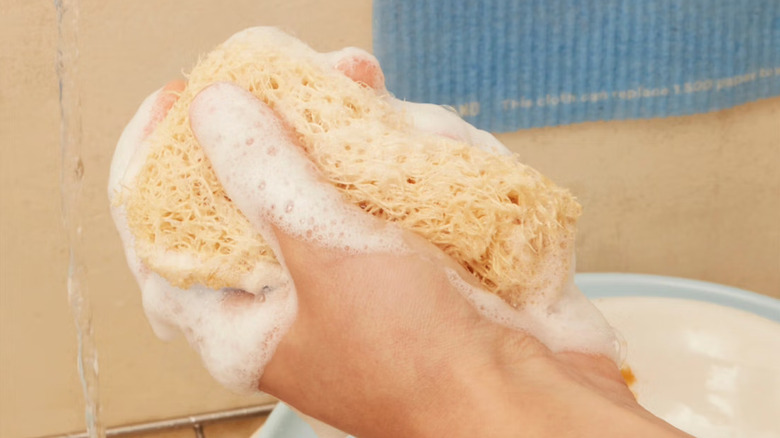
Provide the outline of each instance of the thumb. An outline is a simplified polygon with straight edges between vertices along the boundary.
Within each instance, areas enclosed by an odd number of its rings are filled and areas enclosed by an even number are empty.
[[[211,163],[218,179],[233,202],[270,244],[280,261],[295,278],[296,273],[306,269],[310,261],[328,254],[404,251],[404,243],[399,228],[388,225],[346,202],[334,186],[327,184],[296,142],[290,130],[274,111],[246,90],[229,83],[217,83],[201,91],[192,102],[190,116],[192,130]]]

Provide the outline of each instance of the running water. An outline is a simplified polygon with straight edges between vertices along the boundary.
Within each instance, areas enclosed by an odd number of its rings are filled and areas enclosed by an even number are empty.
[[[100,420],[100,410],[98,392],[98,359],[92,325],[92,314],[88,291],[86,287],[86,272],[82,240],[81,200],[84,169],[81,157],[82,128],[78,66],[78,43],[79,9],[78,0],[54,0],[58,22],[58,48],[56,66],[59,81],[61,124],[61,158],[62,162],[61,179],[62,210],[64,226],[68,235],[69,247],[69,262],[67,290],[77,329],[78,353],[78,369],[85,400],[85,418],[88,437],[105,438],[105,431]]]

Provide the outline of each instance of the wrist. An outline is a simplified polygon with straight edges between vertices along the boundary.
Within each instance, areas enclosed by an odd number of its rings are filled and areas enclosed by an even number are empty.
[[[573,353],[553,354],[533,338],[513,337],[521,342],[503,341],[503,348],[496,349],[491,362],[474,363],[470,358],[485,356],[473,355],[451,361],[447,371],[438,382],[439,390],[429,390],[430,398],[419,397],[415,402],[404,405],[408,412],[405,416],[407,437],[431,437],[436,436],[459,437],[487,436],[499,438],[525,436],[592,437],[678,437],[686,435],[642,408],[636,401],[624,383],[615,364],[606,358]],[[400,436],[392,433],[386,436]]]

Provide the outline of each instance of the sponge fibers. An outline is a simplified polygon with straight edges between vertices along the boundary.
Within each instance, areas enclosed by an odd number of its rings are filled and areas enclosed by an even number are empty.
[[[272,251],[226,194],[191,130],[188,116],[190,104],[199,91],[214,82],[230,81],[248,90],[272,108],[292,130],[297,141],[327,181],[336,186],[346,200],[370,214],[417,233],[433,243],[478,278],[484,287],[516,307],[532,300],[570,270],[575,224],[581,208],[566,189],[559,188],[538,172],[520,162],[515,155],[498,155],[448,137],[417,130],[408,114],[392,103],[393,97],[351,79],[323,62],[323,56],[291,36],[274,29],[254,28],[237,34],[200,60],[188,76],[187,85],[176,102],[148,139],[149,153],[134,181],[123,189],[118,202],[125,206],[129,226],[135,238],[137,253],[146,265],[177,287],[187,288],[196,283],[215,289],[236,286],[260,266],[276,262]]]

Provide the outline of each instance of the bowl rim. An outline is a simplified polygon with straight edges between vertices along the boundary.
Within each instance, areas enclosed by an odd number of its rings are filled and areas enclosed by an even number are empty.
[[[589,299],[636,296],[647,297],[681,298],[709,302],[746,311],[780,323],[780,300],[764,295],[731,286],[698,280],[678,277],[644,274],[606,272],[604,273],[580,273],[575,275],[575,283]]]

